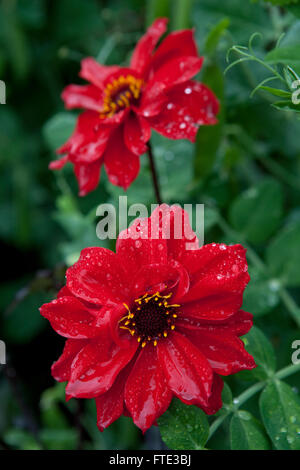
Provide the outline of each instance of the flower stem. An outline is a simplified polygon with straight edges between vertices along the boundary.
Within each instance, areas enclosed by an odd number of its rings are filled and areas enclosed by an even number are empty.
[[[209,440],[223,422],[230,414],[234,412],[251,397],[263,389],[266,385],[268,381],[262,381],[255,384],[248,389],[241,393],[234,401],[233,406],[229,409],[227,411],[224,415],[220,416],[214,421],[210,427],[210,431],[208,439]],[[280,370],[271,377],[271,380],[278,379],[282,379],[300,371],[300,364],[296,364],[290,365]]]
[[[156,198],[158,204],[162,204],[162,200],[161,198],[159,185],[157,173],[155,163],[154,157],[151,144],[148,141],[148,152],[152,177],[153,185]]]

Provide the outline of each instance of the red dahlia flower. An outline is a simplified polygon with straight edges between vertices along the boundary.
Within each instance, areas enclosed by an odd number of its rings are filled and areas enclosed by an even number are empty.
[[[41,314],[48,319],[55,330],[67,339],[62,356],[52,365],[52,376],[59,381],[67,381],[66,398],[96,398],[98,428],[103,430],[123,414],[130,416],[138,427],[145,432],[167,409],[174,395],[184,403],[197,405],[208,414],[213,414],[222,406],[221,397],[223,383],[220,377],[256,367],[253,358],[247,353],[239,336],[246,334],[252,325],[252,315],[240,309],[244,290],[249,280],[245,250],[241,245],[228,246],[214,243],[199,248],[197,238],[191,229],[185,212],[176,206],[162,205],[155,210],[149,219],[136,219],[133,225],[118,236],[116,253],[100,247],[83,249],[79,261],[67,270],[67,284],[59,293],[57,299],[41,307]],[[175,224],[186,229],[180,240],[173,237]]]
[[[101,164],[105,166],[110,182],[126,189],[138,175],[140,162],[138,157],[146,151],[152,128],[163,135],[173,139],[186,138],[194,142],[198,126],[208,124],[215,124],[218,110],[218,102],[212,92],[203,84],[190,80],[201,68],[203,58],[198,56],[192,30],[177,31],[168,35],[154,53],[153,51],[160,37],[166,30],[167,19],[162,18],[155,21],[138,43],[133,53],[129,67],[109,66],[101,65],[92,58],[82,60],[80,76],[91,83],[83,86],[71,85],[66,87],[62,95],[66,108],[82,108],[86,110],[79,116],[76,128],[72,136],[57,152],[66,155],[50,164],[50,169],[61,169],[67,161],[72,161],[80,190],[79,194],[83,196],[96,188],[99,180]]]

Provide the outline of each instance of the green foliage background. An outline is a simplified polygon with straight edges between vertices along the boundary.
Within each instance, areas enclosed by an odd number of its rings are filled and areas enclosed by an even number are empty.
[[[300,124],[298,109],[285,110],[291,106],[273,106],[277,100],[274,88],[290,93],[288,82],[272,81],[273,92],[261,89],[250,99],[251,91],[270,74],[264,65],[255,61],[241,62],[224,74],[227,50],[237,44],[247,47],[250,36],[256,32],[262,34],[252,42],[258,58],[269,65],[268,55],[273,54],[272,66],[284,77],[284,66],[300,74],[300,7],[297,1],[251,2],[247,0],[150,0],[143,2],[136,0],[1,0],[0,5],[0,78],[6,82],[7,104],[0,106],[0,246],[2,259],[0,298],[0,338],[6,342],[8,366],[0,366],[0,448],[27,449],[159,449],[165,446],[177,449],[300,449],[300,368],[291,369],[292,342],[300,339],[300,192]],[[128,418],[122,418],[102,433],[97,430],[94,404],[91,400],[64,402],[64,384],[56,384],[50,376],[50,366],[62,351],[63,343],[39,314],[38,306],[54,297],[63,280],[65,267],[75,261],[82,247],[101,244],[95,233],[97,205],[104,202],[116,202],[123,191],[109,184],[103,172],[100,188],[83,199],[77,198],[77,187],[71,167],[59,173],[50,172],[47,167],[56,149],[72,132],[76,115],[65,111],[59,94],[68,83],[80,83],[78,72],[81,59],[89,54],[106,64],[126,64],[133,47],[148,25],[156,16],[170,16],[170,29],[194,27],[199,50],[207,58],[200,79],[212,87],[220,99],[222,107],[217,126],[199,129],[196,146],[186,141],[171,141],[154,134],[152,139],[164,202],[205,203],[205,242],[241,243],[248,247],[248,258],[251,281],[246,290],[244,308],[253,313],[256,327],[243,340],[259,365],[257,369],[226,378],[223,409],[214,417],[207,418],[200,410],[185,406],[175,400],[158,424],[164,444],[156,427],[143,436]],[[129,203],[142,202],[150,205],[154,199],[147,159],[143,155],[141,174],[128,191]],[[282,56],[282,47],[288,47],[288,55]],[[286,32],[277,51],[276,42]],[[284,9],[271,4],[280,5],[292,4]]]

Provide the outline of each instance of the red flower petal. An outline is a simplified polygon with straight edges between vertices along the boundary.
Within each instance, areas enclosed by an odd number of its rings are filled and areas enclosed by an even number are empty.
[[[204,85],[200,83],[191,80],[171,88],[166,94],[166,101],[163,106],[160,113],[148,121],[156,131],[169,138],[176,139],[189,139],[194,143],[199,125],[208,125],[217,123],[216,115],[219,109],[219,105],[214,93]]]
[[[104,305],[108,302],[114,303],[127,302],[129,292],[128,285],[128,281],[119,259],[115,253],[107,249],[100,247],[82,249],[79,260],[73,266],[68,269],[66,274],[67,280],[67,286],[74,295],[89,302]]]
[[[183,317],[202,320],[215,321],[220,321],[229,318],[239,310],[243,301],[243,294],[230,292],[224,293],[220,293],[216,292],[214,295],[210,295],[192,302],[185,303],[185,300],[180,299],[180,302],[183,302],[181,309]],[[205,295],[205,293],[201,293],[200,295]]]
[[[68,339],[65,343],[64,349],[62,354],[56,362],[52,365],[51,370],[52,375],[54,379],[60,382],[69,381],[71,374],[71,366],[74,359],[79,352],[83,347],[87,345],[87,340],[78,340]]]
[[[168,388],[166,380],[157,357],[157,352],[154,346],[148,345],[145,349],[141,351],[139,356],[134,365],[125,386],[125,399],[126,405],[132,417],[135,424],[144,432],[148,429],[159,416],[167,410],[172,398],[172,393]]]
[[[172,32],[165,38],[155,52],[151,61],[150,66],[151,70],[156,70],[165,63],[177,57],[186,56],[193,56],[197,57],[197,47],[193,35],[193,30],[184,30]]]
[[[105,392],[111,387],[120,371],[128,364],[134,355],[138,346],[138,342],[134,340],[128,342],[127,347],[122,349],[113,343],[105,334],[100,340],[92,341],[79,352],[72,364],[72,369],[71,376],[66,389],[67,397],[88,398],[95,398]]]
[[[133,52],[130,64],[131,68],[142,74],[149,61],[151,58],[152,52],[155,46],[162,34],[166,31],[166,27],[168,20],[167,18],[160,18],[155,20],[153,24],[149,27],[146,33],[138,42]]]
[[[119,126],[111,136],[104,157],[105,168],[109,179],[112,184],[123,187],[125,191],[138,175],[140,167],[140,161],[138,156],[130,151],[129,151],[124,142],[123,133],[124,132],[122,126]]]
[[[142,267],[132,279],[132,291],[134,297],[138,297],[146,292],[150,294],[159,291],[163,291],[167,290],[172,292],[172,302],[176,302],[176,299],[180,297],[189,290],[189,279],[186,270],[176,262],[164,265],[154,264]]]
[[[151,223],[151,219],[147,218],[137,218],[130,227],[119,234],[116,246],[116,251],[118,255],[122,260],[124,266],[128,273],[134,273],[144,265],[159,264],[163,264],[167,263],[167,247],[166,240],[159,240],[159,234],[158,227]],[[151,227],[152,229],[152,236],[151,233]]]
[[[101,161],[97,161],[90,163],[86,164],[80,163],[75,163],[74,168],[75,175],[77,179],[79,187],[79,196],[84,196],[95,189],[99,183],[100,175]]]
[[[147,148],[146,143],[150,138],[151,132],[149,124],[144,119],[143,124],[138,116],[134,113],[130,113],[127,117],[124,124],[124,140],[127,147],[129,151],[139,156],[146,152]]]
[[[215,413],[221,409],[222,405],[222,392],[224,385],[224,383],[222,379],[216,374],[214,374],[213,384],[212,387],[211,394],[209,398],[208,404],[207,406],[203,406],[201,407],[206,414],[211,415],[215,414]]]
[[[59,170],[63,168],[68,161],[69,159],[68,155],[65,156],[57,160],[50,162],[49,167],[49,169],[54,170]]]
[[[128,377],[130,370],[128,366],[120,372],[112,386],[109,390],[100,396],[95,399],[97,412],[97,425],[101,432],[116,420],[123,414],[124,408],[124,393],[125,383]]]
[[[175,205],[169,206],[166,204],[162,204],[153,211],[150,219],[152,225],[157,226],[161,229],[162,237],[167,241],[168,257],[181,262],[181,259],[185,259],[186,250],[194,250],[199,249],[199,243],[197,238],[190,225],[189,218],[189,214],[180,207]]]
[[[246,250],[240,245],[227,246],[223,244],[217,244],[213,243],[202,247],[198,250],[191,250],[187,252],[185,257],[181,261],[191,275],[191,286],[190,290],[181,302],[190,302],[196,300],[209,298],[213,302],[213,297],[227,294],[231,298],[233,296],[237,298],[239,294],[242,294],[250,278],[248,272],[247,260],[245,255]]]
[[[211,391],[213,376],[212,370],[206,358],[200,353],[199,349],[192,344],[189,340],[180,334],[173,332],[171,337],[158,342],[158,357],[168,381],[169,387],[177,397],[187,402],[201,406],[207,406]]]
[[[183,327],[187,329],[196,329],[196,330],[209,327],[210,331],[216,331],[217,334],[221,334],[222,332],[229,333],[233,335],[240,336],[245,335],[251,328],[253,324],[253,315],[240,309],[237,313],[224,320],[220,319],[220,320],[203,319],[203,311],[200,319],[185,316],[186,314],[186,306],[182,306],[181,310],[184,317],[179,317],[177,321],[177,325]]]
[[[177,57],[171,60],[158,69],[147,85],[144,93],[149,95],[149,99],[153,99],[171,87],[185,82],[198,73],[203,63],[203,58],[201,58],[190,56],[186,56],[182,57]]]
[[[102,155],[106,147],[111,131],[111,127],[102,125],[98,114],[92,111],[87,111],[79,115],[74,133],[64,145],[57,150],[58,154],[66,153],[70,154],[70,160],[74,163],[90,163],[99,159]]]
[[[49,320],[54,330],[59,334],[68,338],[78,339],[91,338],[97,336],[99,333],[99,329],[94,326],[95,317],[89,312],[79,300],[74,297],[59,297],[58,299],[43,305],[40,309],[40,313]]]
[[[64,90],[62,94],[62,98],[65,104],[66,109],[83,108],[92,110],[98,112],[100,111],[102,104],[102,98],[103,94],[102,90],[97,87],[93,85],[87,85],[83,86],[75,85],[68,85]]]
[[[207,359],[215,372],[222,375],[228,375],[236,373],[242,370],[255,368],[256,364],[253,358],[245,349],[243,341],[239,339],[239,338],[224,331],[217,332],[217,328],[210,327],[198,329],[185,329],[181,327],[180,331],[185,333],[185,335],[201,352]]]
[[[103,88],[103,82],[112,74],[118,71],[120,67],[116,66],[105,66],[98,63],[93,57],[89,57],[81,60],[81,70],[79,74],[81,77],[100,88]]]

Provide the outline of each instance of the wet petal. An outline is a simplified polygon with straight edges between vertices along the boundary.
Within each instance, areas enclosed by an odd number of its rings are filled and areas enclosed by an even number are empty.
[[[238,311],[242,305],[243,299],[243,293],[234,293],[229,291],[226,293],[215,293],[191,302],[185,302],[185,298],[180,300],[182,303],[182,315],[187,318],[211,321],[221,321],[230,317]],[[205,296],[205,292],[201,292],[199,295]]]
[[[128,149],[125,144],[123,134],[124,131],[122,126],[119,126],[111,136],[104,157],[104,165],[109,179],[112,184],[123,187],[125,191],[135,179],[139,173],[140,165],[139,157]]]
[[[231,299],[234,295],[237,300],[243,292],[250,278],[248,272],[248,267],[246,257],[246,250],[240,245],[227,246],[223,244],[217,244],[213,243],[202,247],[198,250],[191,250],[186,253],[185,257],[181,259],[181,262],[186,268],[190,274],[191,282],[191,287],[189,291],[182,301],[183,303],[210,298],[213,302],[213,297],[225,296],[227,294]]]
[[[157,357],[157,352],[154,346],[148,345],[141,352],[133,367],[125,386],[125,399],[126,405],[132,417],[135,424],[144,432],[148,429],[159,416],[166,411],[172,398],[172,393],[169,389],[163,372]]]
[[[151,58],[153,50],[156,44],[161,36],[166,30],[168,19],[166,18],[160,18],[155,20],[153,24],[149,27],[146,33],[138,42],[133,52],[130,64],[131,68],[142,74],[149,61]]]
[[[216,116],[219,109],[218,101],[212,92],[203,84],[193,81],[188,81],[170,89],[166,94],[167,99],[159,114],[149,120],[150,124],[156,131],[169,138],[176,139],[189,139],[194,143],[196,136],[199,125],[211,125],[217,122]]]
[[[177,326],[183,326],[184,328],[193,329],[209,328],[209,331],[216,331],[217,335],[223,332],[238,336],[243,336],[250,330],[253,324],[253,315],[245,311],[241,310],[227,318],[225,320],[221,318],[216,320],[210,319],[213,315],[209,314],[205,314],[205,308],[201,313],[201,317],[196,317],[197,313],[199,316],[199,311],[195,311],[194,315],[186,316],[186,306],[182,306],[181,309],[182,316],[177,321]]]
[[[172,303],[176,302],[176,299],[188,291],[189,285],[189,279],[186,270],[178,264],[174,263],[170,263],[165,265],[153,264],[141,267],[133,277],[132,280],[132,286],[131,290],[135,298],[146,293],[152,293],[165,291],[172,292]]]
[[[218,332],[216,328],[204,327],[200,329],[185,329],[180,326],[180,332],[185,332],[185,336],[196,346],[207,359],[215,372],[222,375],[228,375],[236,373],[242,370],[255,368],[256,364],[253,358],[245,349],[244,343],[236,336],[224,331]]]
[[[60,382],[64,382],[69,380],[71,375],[71,366],[74,359],[79,352],[83,347],[87,345],[88,340],[80,340],[68,339],[65,343],[64,349],[62,354],[56,362],[54,362],[51,368],[51,372],[54,379]]]
[[[107,249],[100,247],[82,249],[79,260],[72,266],[68,269],[66,274],[67,280],[67,286],[74,295],[89,302],[104,305],[108,302],[115,303],[119,303],[126,302],[129,294],[128,285],[128,280],[119,259],[115,253]]]
[[[69,159],[68,155],[65,156],[57,160],[50,162],[49,167],[49,169],[54,170],[59,170],[63,168],[68,161]]]
[[[159,46],[153,56],[150,66],[151,70],[156,70],[167,62],[177,57],[192,56],[198,57],[197,51],[197,47],[193,35],[193,30],[184,30],[172,32],[166,36],[166,37]]]
[[[167,91],[169,88],[179,84],[185,82],[198,73],[203,63],[203,58],[201,58],[190,56],[185,56],[183,57],[177,57],[171,60],[158,69],[146,86],[144,93],[148,95],[149,99],[153,99],[162,93]]]
[[[80,163],[76,163],[74,166],[74,172],[78,182],[79,190],[79,196],[84,196],[95,189],[99,183],[100,175],[101,161],[96,161],[91,163],[86,164]]]
[[[124,394],[125,384],[127,379],[130,372],[130,368],[128,366],[120,372],[113,384],[111,388],[106,392],[100,396],[95,399],[97,412],[97,425],[101,432],[116,420],[123,414],[124,408]]]
[[[106,147],[111,131],[111,127],[102,125],[99,117],[97,113],[91,111],[87,111],[79,115],[74,132],[67,142],[61,147],[57,151],[58,154],[69,153],[69,159],[74,163],[91,163],[99,159],[102,155]]]
[[[121,232],[119,235],[116,246],[116,251],[118,255],[122,260],[126,270],[130,273],[135,272],[143,266],[145,265],[158,264],[163,264],[167,263],[167,247],[166,240],[159,239],[159,232],[158,227],[151,223],[151,219],[147,218],[137,218],[129,228]]]
[[[124,125],[124,140],[127,147],[129,151],[139,156],[146,152],[147,148],[146,142],[150,139],[150,133],[149,131],[150,127],[145,120],[143,127],[139,117],[133,113],[130,113],[126,119]],[[144,134],[144,130],[147,124],[148,126]]]
[[[212,387],[211,394],[209,398],[208,404],[207,406],[203,406],[201,407],[206,414],[211,415],[215,414],[216,413],[222,408],[222,392],[224,385],[224,383],[222,379],[216,374],[214,374],[213,384]]]
[[[75,85],[68,85],[64,90],[62,94],[62,98],[65,104],[66,109],[83,108],[99,112],[101,108],[102,104],[102,98],[103,94],[102,90],[97,87],[93,85],[87,85],[83,86]]]
[[[168,381],[169,387],[177,397],[189,403],[201,406],[207,406],[211,391],[213,376],[212,370],[207,360],[201,353],[197,347],[193,345],[190,341],[179,333],[173,332],[171,336],[158,342],[158,357]]]
[[[87,398],[95,398],[110,389],[120,371],[128,364],[134,355],[138,346],[137,341],[133,340],[127,344],[127,348],[121,348],[113,343],[108,336],[104,336],[100,341],[92,341],[79,352],[72,364],[72,372],[66,390],[68,397]]]
[[[104,86],[103,82],[112,74],[116,73],[120,67],[116,66],[106,66],[99,64],[93,57],[89,57],[81,60],[81,70],[79,74],[81,77],[95,85],[100,88],[103,88]]]
[[[56,301],[56,299],[49,303],[43,305],[40,309],[40,314],[49,320],[53,329],[59,334],[68,338],[79,339],[96,337],[99,333],[99,329],[94,327],[95,318],[84,306],[79,300],[74,297],[71,297],[59,297]]]

